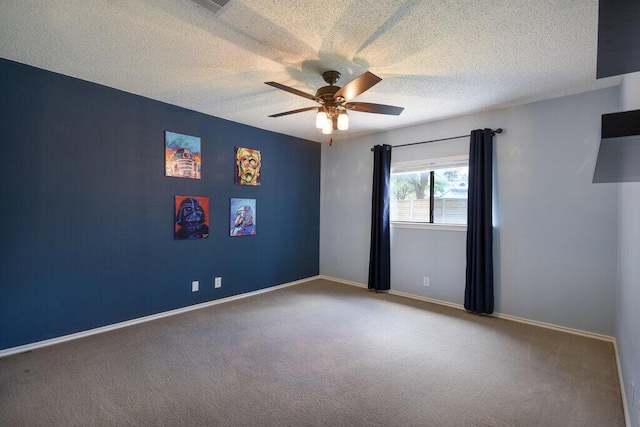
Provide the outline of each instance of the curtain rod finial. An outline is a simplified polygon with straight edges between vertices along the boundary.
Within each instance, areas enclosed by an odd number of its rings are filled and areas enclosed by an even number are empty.
[[[499,134],[503,133],[503,129],[501,128],[497,128],[494,132],[494,133]]]

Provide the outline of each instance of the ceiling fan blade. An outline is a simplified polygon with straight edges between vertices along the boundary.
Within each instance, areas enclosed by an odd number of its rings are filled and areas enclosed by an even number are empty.
[[[313,95],[307,93],[287,86],[274,82],[266,82],[264,83],[271,86],[285,91],[317,102],[320,102],[320,99]]]
[[[268,116],[269,117],[278,117],[293,114],[308,111],[313,110],[317,110],[318,107],[308,107],[304,108],[275,114]]]
[[[391,115],[400,115],[404,108],[405,107],[399,107],[387,105],[370,103],[356,102],[352,102],[344,105],[345,109],[362,112],[382,114]]]
[[[347,102],[369,89],[382,80],[381,78],[368,71],[349,82],[334,94],[334,99],[342,98],[346,102]]]

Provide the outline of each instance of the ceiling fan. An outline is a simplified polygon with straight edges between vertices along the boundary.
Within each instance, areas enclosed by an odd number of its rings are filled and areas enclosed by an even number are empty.
[[[368,71],[348,83],[344,87],[334,86],[341,76],[338,71],[330,70],[322,73],[322,77],[328,85],[318,89],[315,95],[310,94],[275,82],[265,82],[265,84],[320,103],[320,107],[308,107],[271,115],[268,117],[278,117],[317,109],[316,120],[316,127],[322,130],[323,134],[331,134],[334,129],[348,130],[348,120],[347,110],[370,113],[374,113],[390,115],[400,115],[404,108],[388,105],[359,102],[349,102],[354,98],[366,91],[382,80],[381,78]]]

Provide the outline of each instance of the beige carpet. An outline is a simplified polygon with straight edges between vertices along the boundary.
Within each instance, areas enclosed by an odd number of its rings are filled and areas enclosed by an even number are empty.
[[[625,426],[613,348],[611,343],[488,317],[478,317],[458,310],[321,280],[315,281],[22,354],[0,359],[0,426],[138,425],[197,426],[563,426]]]

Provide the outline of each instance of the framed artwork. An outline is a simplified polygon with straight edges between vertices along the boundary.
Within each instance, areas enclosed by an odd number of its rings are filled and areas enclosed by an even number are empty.
[[[235,170],[234,183],[240,185],[260,186],[261,154],[259,150],[241,147],[235,147]]]
[[[198,137],[186,135],[165,131],[165,176],[196,179],[201,179],[201,139]]]
[[[230,213],[229,217],[230,221],[230,236],[237,236],[256,235],[256,199],[250,199],[230,198]]]
[[[198,196],[175,196],[174,211],[175,215],[174,232],[174,240],[186,240],[208,238],[209,232],[209,198]]]

